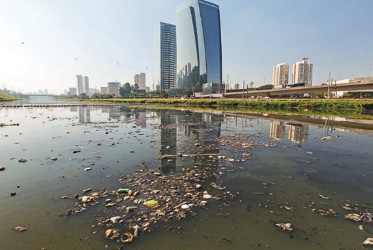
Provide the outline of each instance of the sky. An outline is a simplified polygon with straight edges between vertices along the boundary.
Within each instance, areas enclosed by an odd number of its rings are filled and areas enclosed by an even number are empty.
[[[143,71],[147,76],[147,86],[153,87],[153,76],[155,27],[161,21],[176,24],[176,8],[187,0],[0,0],[0,87],[25,92],[49,89],[49,93],[59,94],[71,87],[76,87],[76,75],[89,76],[91,88],[105,86],[111,81],[128,82],[132,84],[134,75]],[[373,20],[371,15],[373,8],[373,0],[212,0],[220,6],[223,55],[223,78],[226,82],[228,74],[230,84],[254,81],[254,87],[272,83],[273,66],[286,61],[290,66],[304,57],[308,57],[313,66],[313,86],[326,82],[330,72],[333,79],[341,79],[359,77],[366,77],[373,73]]]

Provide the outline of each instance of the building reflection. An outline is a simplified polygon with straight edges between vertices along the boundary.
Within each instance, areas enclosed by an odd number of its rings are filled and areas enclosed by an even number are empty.
[[[177,140],[176,121],[177,115],[172,112],[162,112],[161,115],[161,122],[162,126],[161,131],[161,155],[177,155]],[[161,164],[163,172],[168,172],[175,171],[177,162],[175,158],[165,158],[161,160]]]
[[[141,127],[142,128],[146,128],[146,112],[145,110],[141,110],[141,111],[135,113],[135,123],[136,125]]]
[[[283,140],[285,138],[286,134],[286,127],[283,121],[271,121],[270,124],[270,135],[271,137],[276,139]]]
[[[108,109],[108,113],[110,118],[120,120],[122,115],[118,107],[109,107]]]
[[[79,121],[79,123],[90,123],[91,121],[90,111],[90,107],[78,107]]]
[[[221,125],[223,121],[223,116],[209,113],[203,113],[179,111],[168,111],[166,112],[161,112],[161,155],[171,155],[175,156],[179,153],[186,155],[195,155],[193,154],[204,155],[219,154],[220,151],[218,143],[218,139],[221,133]],[[184,157],[173,157],[161,159],[162,171],[166,173],[176,171],[176,166],[190,166],[207,165],[217,167],[218,161],[216,157],[210,158],[207,156],[188,156]],[[202,147],[195,147],[196,142],[200,143]]]
[[[289,132],[288,139],[293,142],[298,143],[300,143],[308,140],[308,130],[309,126],[307,125],[300,124],[297,124],[293,125],[289,125]]]
[[[272,120],[270,122],[270,137],[274,138],[275,139],[281,140],[285,139],[286,135],[286,127],[290,128],[289,129],[288,135],[288,139],[291,141],[299,144],[308,140],[308,133],[309,127],[308,125],[300,124],[286,124],[282,121]]]

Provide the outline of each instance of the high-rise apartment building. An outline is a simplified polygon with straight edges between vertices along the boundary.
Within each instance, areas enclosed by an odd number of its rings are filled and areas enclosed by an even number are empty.
[[[273,67],[273,82],[274,88],[285,88],[288,83],[289,69],[289,65],[285,63],[281,63]]]
[[[139,88],[139,89],[144,90],[146,89],[146,74],[144,73],[139,73],[141,74],[136,74],[134,77],[134,84],[137,84]]]
[[[176,26],[172,24],[162,22],[156,27],[155,48],[155,59],[154,78],[155,84],[160,86],[162,90],[164,90],[176,88],[176,52]]]
[[[89,87],[89,80],[88,76],[84,76],[84,85],[83,92],[87,94],[88,95],[90,94]]]
[[[76,96],[77,94],[77,88],[70,88],[69,87],[68,96]]]
[[[119,97],[119,90],[121,86],[122,85],[118,82],[109,82],[108,85],[108,93],[109,95],[113,95],[115,97]]]
[[[176,35],[177,39],[177,74],[178,88],[185,89],[194,89],[199,91],[203,88],[204,94],[223,92],[222,79],[222,53],[221,36],[220,13],[219,6],[213,3],[208,2],[204,0],[192,0],[180,6],[177,11],[177,31]]]
[[[313,64],[312,64],[308,62],[308,58],[303,58],[303,60],[294,64],[293,65],[293,72],[292,79],[293,83],[305,83],[305,86],[312,86],[312,80]]]
[[[83,93],[84,93],[83,82],[83,80],[82,75],[76,75],[77,81],[77,95],[79,95]]]
[[[108,92],[108,87],[101,87],[101,94],[107,94]]]

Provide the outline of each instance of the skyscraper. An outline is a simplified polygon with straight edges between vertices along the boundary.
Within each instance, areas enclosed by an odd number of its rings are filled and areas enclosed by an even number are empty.
[[[303,58],[303,61],[297,62],[294,64],[293,65],[293,72],[292,79],[293,83],[305,83],[305,86],[312,86],[312,80],[313,64],[312,64],[308,62],[308,58]]]
[[[219,6],[204,0],[192,0],[180,6],[177,11],[177,58],[178,88],[199,91],[203,90],[204,94],[215,93],[219,93],[223,91],[222,82],[222,52],[221,37],[220,14]]]
[[[77,81],[77,91],[78,89],[77,95],[79,95],[83,93],[84,93],[83,82],[83,80],[82,75],[76,75]]]
[[[289,65],[285,63],[281,63],[273,67],[273,84],[275,88],[283,88],[288,84],[289,66]]]
[[[84,87],[83,92],[87,94],[88,95],[90,94],[89,87],[89,80],[88,76],[84,76]]]
[[[172,24],[162,22],[156,27],[155,44],[156,44],[155,51],[155,63],[154,76],[155,84],[160,86],[162,90],[171,89],[176,87],[176,46],[176,26]]]
[[[136,74],[134,77],[134,84],[137,84],[139,88],[139,89],[144,90],[146,89],[146,77],[145,73],[139,73],[141,74]]]

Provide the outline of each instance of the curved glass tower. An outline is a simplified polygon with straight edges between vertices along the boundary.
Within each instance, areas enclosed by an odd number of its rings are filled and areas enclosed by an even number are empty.
[[[180,6],[177,11],[177,29],[176,33],[177,41],[177,58],[178,88],[183,89],[188,89],[199,92],[203,90],[205,94],[222,92],[222,51],[221,38],[220,15],[219,6],[215,4],[202,0],[192,0]]]

